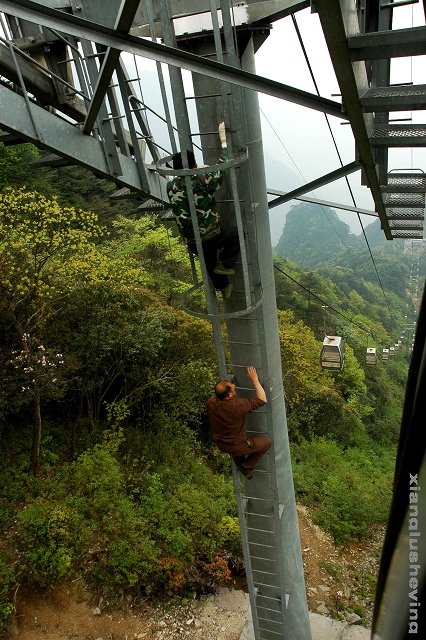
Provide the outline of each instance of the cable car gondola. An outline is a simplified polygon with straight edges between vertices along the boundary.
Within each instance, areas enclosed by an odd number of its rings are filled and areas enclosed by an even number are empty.
[[[389,356],[394,356],[395,354],[395,347],[390,347],[389,352]]]
[[[366,349],[365,362],[368,365],[376,365],[377,359],[377,355],[376,348],[372,347],[369,347]]]
[[[320,359],[322,369],[333,371],[337,371],[342,370],[344,365],[345,351],[344,340],[339,336],[326,336],[324,339]]]
[[[389,349],[384,348],[382,352],[382,360],[388,360],[389,358]]]

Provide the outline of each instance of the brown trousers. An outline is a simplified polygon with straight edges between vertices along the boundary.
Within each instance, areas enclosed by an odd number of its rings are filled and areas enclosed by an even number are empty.
[[[231,455],[234,461],[237,466],[242,466],[247,469],[253,469],[257,464],[261,457],[268,451],[272,444],[271,438],[267,436],[258,436],[256,437],[248,437],[247,441],[239,445],[229,445],[222,443],[217,443],[218,448],[222,451]]]

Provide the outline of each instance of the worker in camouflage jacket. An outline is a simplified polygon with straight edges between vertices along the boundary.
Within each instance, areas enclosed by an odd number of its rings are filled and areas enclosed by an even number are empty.
[[[219,213],[216,211],[215,193],[220,187],[223,179],[224,172],[219,170],[211,173],[192,175],[191,182],[206,268],[214,287],[221,292],[224,299],[230,298],[233,286],[229,282],[228,276],[234,275],[233,267],[239,253],[239,241],[237,228],[233,226],[222,227]],[[167,183],[167,192],[178,228],[193,253],[197,255],[197,249],[191,216],[188,195],[184,176],[177,176]],[[219,134],[222,146],[222,152],[218,162],[226,162],[228,158],[224,123],[220,123],[219,128]],[[183,169],[181,152],[173,155],[173,169]],[[191,151],[187,151],[188,168],[196,168],[195,156]]]

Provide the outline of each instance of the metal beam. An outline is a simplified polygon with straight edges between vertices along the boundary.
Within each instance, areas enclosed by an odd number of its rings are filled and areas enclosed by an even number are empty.
[[[109,47],[105,54],[98,79],[86,118],[84,123],[83,130],[84,133],[90,133],[94,125],[101,105],[104,99],[114,71],[119,60],[121,51]],[[134,16],[139,6],[140,0],[124,0],[120,8],[121,10],[117,18],[114,28],[118,33],[128,33],[131,27]]]
[[[294,199],[319,205],[320,206],[326,206],[335,209],[359,213],[360,214],[376,217],[378,217],[377,212],[334,202],[315,198],[306,196],[298,196],[294,198]],[[285,196],[289,192],[286,192],[270,188],[268,188],[267,193],[271,195],[281,196]]]
[[[371,32],[367,34],[350,36],[347,41],[350,52],[350,57],[352,61],[369,60],[374,60],[422,55],[426,54],[426,27],[414,27],[405,29],[385,31],[381,32]]]
[[[235,25],[273,22],[310,6],[310,0],[245,0],[244,2],[234,5],[234,15]],[[198,0],[194,9],[194,0],[170,0],[170,6],[171,14],[185,19],[191,16],[207,14],[210,9],[209,0]],[[148,23],[147,10],[144,2],[140,2],[140,6],[133,24],[138,33],[134,33],[143,37],[151,35]],[[33,0],[34,4],[46,5],[58,9],[69,9],[71,4],[70,0]],[[158,27],[158,36],[162,37],[161,22],[157,16],[156,23]]]
[[[388,240],[392,238],[383,203],[373,155],[368,135],[374,125],[370,114],[363,115],[358,94],[365,92],[369,86],[365,66],[362,62],[352,64],[347,39],[359,31],[355,0],[342,0],[342,4],[337,0],[317,0],[316,4],[323,31],[331,57],[336,76],[341,90],[344,107],[350,121],[360,159],[364,168],[366,178],[374,200],[376,209],[380,218],[383,230]]]
[[[83,120],[85,113],[85,107],[83,101],[75,97],[68,102],[63,103],[59,101],[53,80],[45,73],[38,69],[29,61],[25,59],[16,52],[16,56],[19,63],[19,68],[27,90],[42,102],[48,104],[59,111],[79,122]],[[15,84],[19,86],[19,78],[13,58],[9,48],[0,45],[0,74]]]
[[[361,165],[356,161],[353,162],[338,169],[298,188],[269,202],[267,207],[271,209],[297,197],[327,184],[331,182],[361,169]]]
[[[83,136],[75,126],[55,116],[37,105],[32,105],[32,114],[37,122],[38,129],[43,132],[43,141],[38,140],[35,134],[33,124],[24,98],[0,85],[0,128],[15,134],[23,139],[66,159],[73,164],[77,164],[91,171],[100,177],[111,180],[111,176],[101,143],[92,136]],[[151,171],[147,171],[147,177],[149,184],[149,190],[143,190],[136,164],[134,160],[118,152],[123,174],[116,177],[114,181],[118,186],[127,187],[134,191],[140,192],[141,196],[153,198],[168,203],[165,179]]]
[[[151,41],[128,35],[120,34],[116,31],[103,25],[93,23],[81,18],[40,5],[36,5],[30,0],[1,0],[0,5],[2,11],[26,20],[82,38],[113,48],[119,49],[168,64],[180,67],[249,89],[270,95],[346,120],[349,118],[343,113],[341,104],[257,75],[213,60],[201,58],[193,54]]]

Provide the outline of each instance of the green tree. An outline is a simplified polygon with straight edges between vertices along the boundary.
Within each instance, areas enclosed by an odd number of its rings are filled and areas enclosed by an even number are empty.
[[[131,219],[120,216],[113,224],[115,239],[109,241],[104,244],[104,251],[108,254],[136,260],[144,267],[149,275],[149,287],[168,304],[175,304],[180,301],[180,295],[192,285],[192,279],[187,249],[180,237],[175,234],[163,224],[157,222],[154,216],[148,214],[136,220]]]
[[[0,305],[2,316],[3,349],[1,354],[5,376],[2,397],[3,408],[7,400],[18,397],[24,403],[32,400],[34,408],[33,448],[31,458],[32,469],[35,474],[38,470],[41,433],[41,398],[58,396],[60,385],[55,386],[58,376],[52,374],[53,367],[62,363],[62,356],[56,355],[62,353],[58,344],[52,344],[47,327],[52,318],[52,299],[63,299],[67,294],[66,281],[71,282],[74,274],[68,272],[65,281],[56,277],[56,265],[73,255],[85,256],[91,245],[91,239],[100,232],[96,219],[93,214],[69,208],[61,209],[55,200],[49,200],[37,193],[24,190],[15,191],[7,189],[0,196]]]
[[[39,153],[35,146],[27,144],[7,146],[0,142],[0,192],[8,187],[17,188],[27,187],[28,188],[36,187],[37,183],[44,182],[45,176],[41,170],[36,170],[30,164],[39,157]]]

